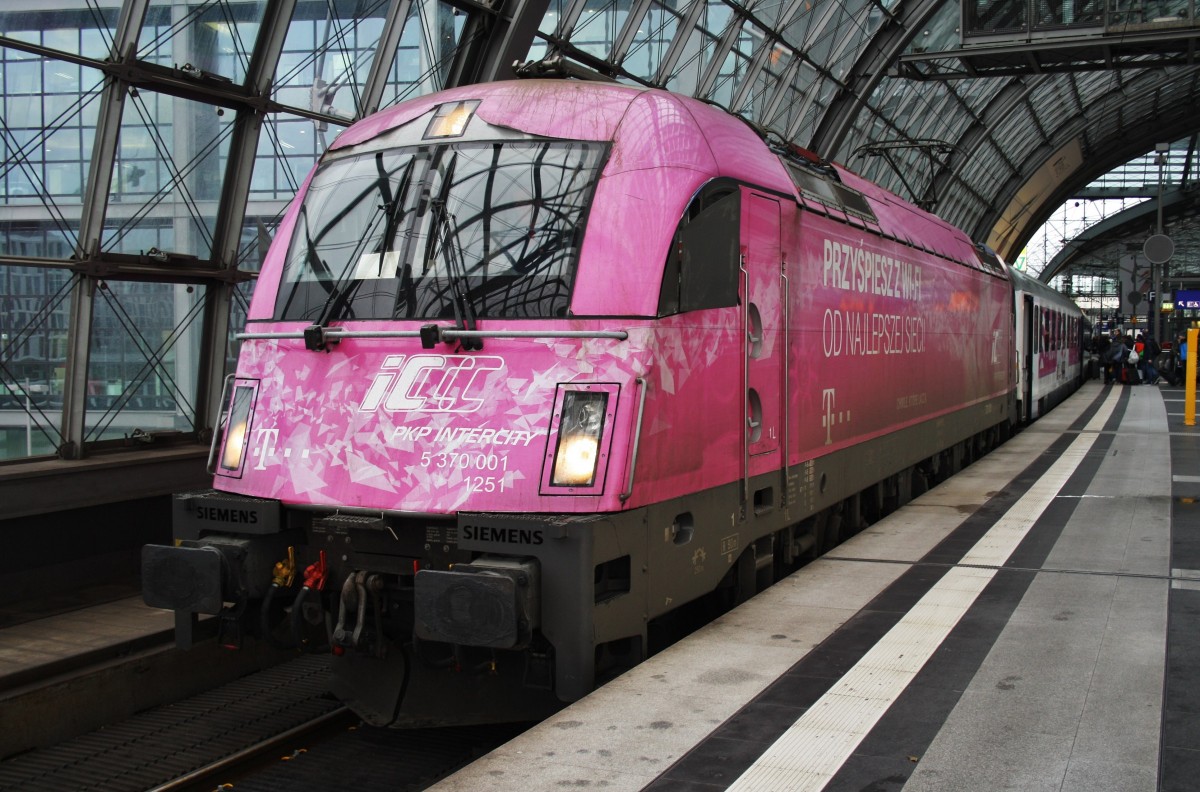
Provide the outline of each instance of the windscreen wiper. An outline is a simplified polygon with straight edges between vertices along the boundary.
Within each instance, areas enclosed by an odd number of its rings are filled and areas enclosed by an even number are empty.
[[[461,247],[458,240],[458,230],[444,198],[431,199],[430,205],[432,234],[437,247],[432,258],[442,255],[446,265],[456,323],[455,329],[473,332],[477,329],[473,312],[467,291],[466,270]],[[468,351],[483,349],[482,338],[474,336],[460,337],[462,348]],[[431,337],[427,342],[427,335],[423,328],[422,337],[423,345],[430,349],[436,341]],[[435,324],[428,336],[441,335]]]
[[[302,225],[305,244],[305,265],[309,267],[319,280],[324,276],[331,276],[327,263],[320,256],[310,231],[310,226],[307,213],[307,206],[301,205],[297,223]],[[286,315],[290,312],[292,303],[300,293],[300,285],[302,281],[298,278],[292,285],[283,307],[282,314]]]
[[[413,161],[409,161],[399,187],[399,195],[393,195],[390,180],[384,167],[382,153],[375,156],[378,175],[375,184],[382,200],[338,277],[332,284],[330,292],[316,321],[304,330],[305,348],[314,351],[328,350],[327,328],[330,321],[337,318],[344,318],[346,309],[350,304],[362,281],[348,276],[357,270],[359,259],[366,244],[372,239],[374,230],[382,217],[387,222],[375,251],[382,267],[385,254],[391,251],[396,231],[405,213],[405,199],[413,170]],[[335,221],[342,219],[347,212],[342,212],[335,217]],[[315,255],[315,249],[310,241],[310,255]]]

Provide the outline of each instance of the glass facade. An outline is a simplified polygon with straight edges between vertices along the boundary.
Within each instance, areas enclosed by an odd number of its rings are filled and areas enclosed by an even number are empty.
[[[444,86],[471,14],[439,0],[413,2],[405,19],[393,19],[400,5],[390,0],[299,0],[290,18],[280,21],[273,0],[150,0],[143,19],[123,22],[120,0],[92,0],[76,9],[47,9],[31,0],[15,0],[0,10],[0,431],[0,462],[41,456],[82,445],[82,451],[145,439],[198,438],[213,420],[204,414],[206,345],[219,341],[216,366],[232,367],[254,280],[279,218],[317,158],[342,127],[374,110]],[[206,327],[206,302],[229,300],[227,328]],[[383,52],[383,38],[396,23],[401,25],[392,53]],[[279,105],[267,112],[245,99],[259,93]],[[228,189],[233,178],[244,179],[244,194]],[[82,427],[75,439],[65,434],[72,423]],[[238,158],[245,145],[255,154]]]

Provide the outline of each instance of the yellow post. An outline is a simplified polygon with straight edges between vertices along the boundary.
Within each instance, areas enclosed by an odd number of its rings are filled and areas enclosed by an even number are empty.
[[[1197,368],[1196,361],[1200,350],[1196,349],[1197,340],[1200,335],[1200,331],[1194,327],[1187,330],[1187,359],[1185,363],[1185,426],[1194,426],[1196,421],[1196,390]]]

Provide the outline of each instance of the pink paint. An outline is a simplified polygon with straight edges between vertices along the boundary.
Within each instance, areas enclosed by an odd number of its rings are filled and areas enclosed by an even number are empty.
[[[625,331],[628,339],[489,338],[477,353],[444,343],[424,350],[416,338],[346,339],[324,352],[307,351],[300,339],[245,341],[236,374],[258,386],[247,459],[239,477],[217,476],[220,489],[292,503],[407,512],[505,511],[542,513],[622,511],[728,483],[739,478],[802,462],[1003,395],[1013,384],[1010,282],[980,269],[974,247],[961,232],[840,168],[842,181],[865,195],[882,228],[900,241],[803,209],[787,171],[747,125],[707,105],[662,92],[598,84],[532,81],[471,86],[407,103],[358,123],[338,137],[334,150],[364,143],[450,99],[479,99],[478,117],[494,125],[544,137],[613,141],[587,223],[571,304],[573,319],[480,320],[479,329]],[[655,318],[665,262],[679,219],[700,186],[718,177],[736,179],[742,186],[742,246],[747,274],[738,305]],[[593,385],[609,395],[609,411],[595,483],[586,487],[555,487],[549,483],[564,390]],[[271,321],[287,245],[298,213],[298,201],[288,210],[262,271],[250,313],[254,332],[300,332],[306,323]],[[334,322],[351,330],[415,330],[428,322]],[[758,351],[747,357],[745,323],[752,306],[761,325]],[[757,432],[747,436],[747,384],[758,398]],[[645,395],[635,480],[629,481],[639,404]]]

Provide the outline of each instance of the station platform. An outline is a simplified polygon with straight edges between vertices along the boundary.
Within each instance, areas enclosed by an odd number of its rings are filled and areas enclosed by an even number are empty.
[[[1184,389],[1153,386],[1105,386],[1093,381],[1057,408],[977,463],[725,616],[431,788],[440,792],[475,790],[771,790],[917,790],[932,792],[975,790],[1194,790],[1200,773],[1200,428],[1184,425]]]
[[[207,691],[245,675],[276,664],[291,656],[262,645],[237,653],[226,652],[210,640],[187,653],[174,648],[174,613],[149,607],[125,585],[97,586],[78,594],[0,608],[0,740],[0,762],[27,751],[47,748],[152,708]]]

